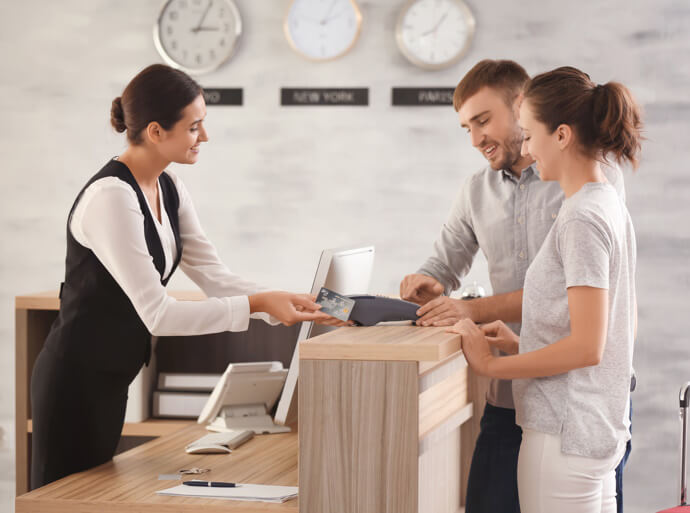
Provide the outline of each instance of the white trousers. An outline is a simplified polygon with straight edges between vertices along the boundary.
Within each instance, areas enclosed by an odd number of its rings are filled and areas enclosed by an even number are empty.
[[[522,441],[518,461],[518,488],[521,513],[616,513],[615,469],[623,455],[624,444],[613,457],[598,459],[565,454],[561,453],[561,436],[523,429]]]

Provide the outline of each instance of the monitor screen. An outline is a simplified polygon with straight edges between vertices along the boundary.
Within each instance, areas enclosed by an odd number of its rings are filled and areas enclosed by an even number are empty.
[[[374,259],[374,246],[363,246],[365,247],[329,249],[322,252],[310,293],[316,295],[323,286],[343,295],[368,294]],[[280,425],[292,424],[296,418],[297,412],[297,381],[299,370],[299,357],[298,350],[300,342],[307,339],[327,332],[335,328],[317,325],[311,323],[302,323],[284,387],[276,410],[274,422]]]

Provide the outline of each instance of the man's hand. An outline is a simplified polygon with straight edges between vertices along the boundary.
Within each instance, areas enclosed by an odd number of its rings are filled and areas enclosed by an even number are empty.
[[[489,344],[503,352],[509,354],[519,354],[519,336],[512,331],[506,324],[499,320],[481,326],[480,328],[486,337]]]
[[[477,317],[477,312],[473,300],[454,299],[444,296],[432,300],[421,307],[416,313],[421,317],[417,321],[417,325],[424,326],[451,326],[460,320],[465,319],[475,320]]]
[[[421,274],[411,274],[404,277],[400,285],[400,295],[401,299],[423,305],[444,293],[444,287],[434,278]]]
[[[489,344],[484,334],[474,322],[468,319],[464,319],[457,322],[452,328],[449,328],[445,331],[460,334],[463,353],[470,366],[477,374],[488,376],[490,372],[489,368],[492,361],[496,358],[492,355]]]

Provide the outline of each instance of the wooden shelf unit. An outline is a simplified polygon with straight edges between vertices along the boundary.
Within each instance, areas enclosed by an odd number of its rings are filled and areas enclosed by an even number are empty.
[[[31,422],[30,383],[33,366],[59,310],[60,303],[57,291],[49,291],[15,297],[15,412],[16,458],[15,462],[16,476],[16,492],[17,496],[27,492],[30,486],[30,446]],[[182,421],[173,421],[158,419],[151,419],[142,423],[126,424],[123,430],[123,436],[144,437],[161,436],[189,424]],[[199,292],[173,292],[172,295],[178,299],[187,300],[197,300],[205,297]]]

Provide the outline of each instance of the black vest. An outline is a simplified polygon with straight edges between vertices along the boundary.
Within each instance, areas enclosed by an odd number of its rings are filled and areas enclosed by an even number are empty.
[[[87,183],[78,195],[70,212],[67,225],[67,248],[65,281],[61,286],[60,295],[61,301],[59,314],[46,341],[46,346],[70,361],[87,366],[91,369],[129,375],[132,380],[143,364],[148,364],[151,353],[151,335],[134,308],[128,297],[92,251],[78,243],[71,233],[69,225],[75,208],[87,187],[97,180],[106,177],[116,177],[130,185],[136,193],[144,220],[144,231],[148,251],[161,278],[161,282],[164,287],[179,263],[182,252],[178,217],[179,197],[172,179],[165,173],[161,174],[159,181],[163,194],[163,201],[174,235],[177,248],[177,257],[167,279],[163,279],[165,260],[162,245],[144,195],[127,166],[116,160],[111,160],[95,175]]]

